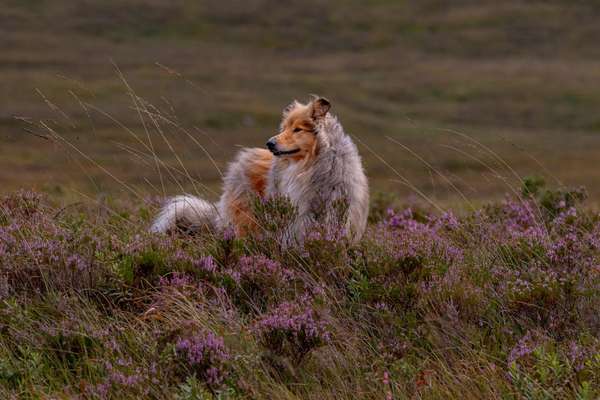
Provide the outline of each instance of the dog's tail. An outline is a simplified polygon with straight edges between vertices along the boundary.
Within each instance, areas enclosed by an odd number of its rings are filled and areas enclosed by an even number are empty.
[[[163,207],[150,228],[150,232],[163,233],[179,228],[187,230],[197,230],[205,228],[212,230],[216,228],[218,213],[216,206],[200,198],[189,195],[183,195],[172,198]]]

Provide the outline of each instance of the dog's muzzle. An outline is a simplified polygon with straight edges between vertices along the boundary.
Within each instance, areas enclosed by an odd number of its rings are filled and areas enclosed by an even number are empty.
[[[272,138],[266,144],[267,148],[271,151],[273,155],[277,156],[293,154],[299,152],[300,150],[301,149],[297,149],[286,151],[281,151],[277,149],[277,145],[276,140]]]

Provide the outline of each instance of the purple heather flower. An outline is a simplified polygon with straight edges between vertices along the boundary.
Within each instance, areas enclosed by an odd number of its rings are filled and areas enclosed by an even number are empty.
[[[195,267],[200,270],[209,273],[215,273],[217,269],[217,265],[213,257],[211,256],[205,256],[207,257],[202,257],[198,259],[193,262],[194,267]]]
[[[226,364],[230,357],[225,348],[223,338],[216,336],[212,331],[203,331],[194,335],[179,338],[176,344],[176,351],[186,365],[210,386],[219,386],[227,376]]]
[[[170,275],[161,277],[160,276],[159,283],[160,287],[169,287],[180,288],[192,285],[192,281],[190,277],[183,273],[179,272],[175,272]]]
[[[517,343],[511,350],[508,356],[507,361],[509,365],[530,354],[534,352],[537,347],[533,340],[531,332],[527,332],[527,334],[520,339]]]
[[[373,237],[378,245],[383,245],[383,253],[392,254],[397,260],[422,260],[439,259],[449,264],[461,260],[463,256],[463,251],[455,245],[451,241],[443,232],[445,225],[438,220],[431,218],[427,223],[415,220],[413,210],[409,208],[397,213],[390,209],[386,220],[379,224],[373,233]],[[451,216],[448,214],[443,217],[453,220]]]
[[[235,239],[236,236],[233,227],[229,226],[225,228],[222,233],[222,237],[224,241],[230,241],[234,239]]]
[[[584,365],[587,355],[585,349],[578,345],[574,340],[569,343],[569,348],[567,353],[567,357],[574,370],[577,372],[581,371],[584,367]]]
[[[254,328],[264,345],[271,350],[282,355],[290,355],[299,360],[311,350],[322,345],[327,344],[331,341],[331,334],[329,330],[327,321],[320,316],[305,299],[298,302],[283,302],[273,310],[259,318]]]

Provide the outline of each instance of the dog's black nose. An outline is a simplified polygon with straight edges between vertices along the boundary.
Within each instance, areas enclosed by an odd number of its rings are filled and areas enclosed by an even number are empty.
[[[266,143],[267,148],[270,150],[274,150],[276,145],[275,142],[276,141],[270,140]]]

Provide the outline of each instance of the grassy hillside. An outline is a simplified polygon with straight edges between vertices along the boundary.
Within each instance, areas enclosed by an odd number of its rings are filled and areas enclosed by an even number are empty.
[[[155,205],[111,204],[111,208],[76,206],[58,209],[37,193],[23,192],[0,198],[0,394],[1,398],[168,399],[491,399],[596,399],[600,394],[600,322],[597,311],[600,306],[600,217],[581,206],[585,192],[550,192],[530,180],[522,196],[489,205],[459,218],[451,213],[431,214],[420,209],[374,210],[367,233],[359,244],[351,245],[339,237],[335,226],[315,229],[300,250],[283,250],[278,244],[274,214],[284,223],[286,214],[275,202],[259,220],[272,222],[255,238],[239,239],[231,235],[163,236],[146,234],[143,229]]]
[[[596,1],[465,1],[307,0],[300,2],[258,0],[209,2],[144,0],[4,0],[0,12],[0,398],[13,399],[481,399],[596,399],[600,397],[600,239],[598,149],[600,145],[600,4]],[[261,146],[276,133],[282,108],[295,98],[305,100],[310,92],[325,96],[360,149],[372,189],[370,221],[365,237],[359,244],[346,243],[335,226],[315,229],[301,249],[283,249],[276,239],[288,216],[280,203],[265,203],[258,214],[264,228],[254,238],[235,238],[232,234],[151,235],[146,230],[164,196],[186,191],[216,200],[223,170],[240,146]],[[556,191],[547,190],[528,174],[543,176]]]
[[[558,185],[587,185],[594,204],[599,194],[596,164],[600,124],[600,50],[597,45],[599,7],[597,2],[537,1],[478,2],[398,1],[305,1],[292,4],[266,0],[214,2],[121,0],[108,2],[84,1],[8,0],[0,12],[0,143],[0,179],[4,193],[20,187],[35,187],[66,199],[112,195],[142,197],[190,190],[214,199],[218,194],[220,171],[240,146],[260,146],[276,132],[280,111],[290,100],[317,93],[330,98],[345,127],[358,141],[373,188],[406,196],[418,189],[435,202],[463,205],[465,197],[473,201],[495,197],[520,184],[517,176],[541,175]]]

